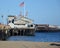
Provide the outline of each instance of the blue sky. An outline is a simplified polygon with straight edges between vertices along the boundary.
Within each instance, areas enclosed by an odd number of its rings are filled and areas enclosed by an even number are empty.
[[[21,10],[22,12],[23,10],[24,9],[20,7],[19,4],[24,1],[25,5],[25,10],[28,10],[28,16],[26,16],[34,20],[34,23],[39,24],[45,24],[56,25],[60,25],[60,0],[0,0],[0,22],[6,24],[7,20],[6,22],[6,17],[7,19],[8,15],[19,15]],[[1,16],[3,15],[4,16],[3,21],[1,17]]]

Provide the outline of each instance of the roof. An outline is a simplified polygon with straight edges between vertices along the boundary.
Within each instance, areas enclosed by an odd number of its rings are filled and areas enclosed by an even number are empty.
[[[26,17],[22,16],[18,19],[15,19],[14,24],[22,24],[31,23],[34,22],[30,19]]]
[[[33,20],[24,16],[21,16],[21,18],[23,18],[33,21]]]
[[[13,15],[12,15],[8,15],[8,17],[17,17]]]

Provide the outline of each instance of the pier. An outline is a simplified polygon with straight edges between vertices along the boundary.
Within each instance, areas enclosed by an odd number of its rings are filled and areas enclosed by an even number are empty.
[[[0,24],[0,40],[6,40],[8,37],[13,36],[34,36],[35,32],[35,28],[29,28],[31,27],[25,28],[12,28],[8,25],[4,25]]]
[[[60,27],[59,29],[58,26],[46,24],[35,24],[36,28],[36,31],[41,32],[59,32],[60,31]]]
[[[60,30],[57,26],[52,27],[48,24],[35,24],[35,28],[29,28],[31,27],[25,28],[12,28],[8,25],[4,25],[0,24],[0,40],[5,40],[11,36],[34,36],[35,34],[35,32],[59,32]]]
[[[35,24],[36,26],[36,31],[40,31],[38,32],[44,31],[44,32],[49,30],[49,25],[47,24]]]
[[[25,29],[27,28],[23,29],[22,28],[20,29],[15,28],[13,29],[7,29],[9,30],[3,29],[5,30],[0,30],[0,40],[6,40],[8,37],[13,36],[34,36],[35,32],[35,30],[33,29]]]

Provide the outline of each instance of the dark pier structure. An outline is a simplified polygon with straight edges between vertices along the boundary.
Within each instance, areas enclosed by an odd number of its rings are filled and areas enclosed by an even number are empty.
[[[36,26],[36,31],[41,32],[59,32],[60,31],[59,27],[58,29],[56,25],[56,27],[54,26],[55,27],[50,27],[49,24],[35,24]]]
[[[34,35],[35,31],[35,29],[27,28],[12,28],[14,29],[10,29],[9,32],[10,36],[22,36],[29,35],[27,36]]]
[[[0,30],[0,40],[6,40],[8,37],[13,36],[34,36],[35,30],[36,29],[31,29],[27,28],[29,29],[23,28],[20,29],[16,28],[12,28],[14,29],[10,29],[6,30],[7,29]]]
[[[49,25],[47,24],[36,24],[36,31],[40,31],[38,32],[44,31],[48,31],[49,29]]]

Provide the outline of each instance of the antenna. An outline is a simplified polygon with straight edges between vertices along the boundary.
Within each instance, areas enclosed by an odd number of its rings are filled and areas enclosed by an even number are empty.
[[[18,16],[22,16],[22,11],[20,11],[20,15]]]
[[[28,16],[28,12],[27,10],[25,16]]]

